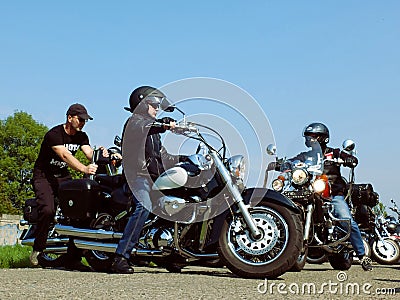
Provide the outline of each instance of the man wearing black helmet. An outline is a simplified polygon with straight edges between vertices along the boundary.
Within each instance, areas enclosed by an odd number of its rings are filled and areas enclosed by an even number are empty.
[[[86,122],[93,119],[87,112],[86,108],[81,104],[75,103],[68,108],[66,115],[66,122],[52,128],[46,133],[42,142],[39,154],[34,166],[33,175],[33,187],[38,205],[38,219],[33,250],[30,256],[30,260],[33,265],[38,265],[46,245],[49,228],[54,218],[55,210],[54,198],[57,196],[59,184],[64,181],[72,179],[67,167],[72,168],[85,174],[95,174],[97,169],[97,165],[91,163],[86,166],[73,156],[80,148],[90,162],[93,155],[93,150],[90,146],[88,136],[82,130]],[[80,262],[81,258],[80,254],[75,247],[70,244],[68,248],[68,253],[63,256],[64,264],[68,269],[84,269]],[[103,156],[108,156],[107,150],[103,147]]]
[[[328,127],[321,123],[310,123],[303,131],[303,135],[305,138],[305,145],[310,148],[313,142],[318,142],[320,146],[325,159],[323,173],[327,175],[331,186],[332,203],[334,207],[334,214],[337,218],[346,219],[350,219],[351,225],[350,241],[355,251],[361,262],[362,268],[366,271],[372,271],[371,259],[365,255],[365,251],[360,231],[356,222],[354,221],[348,206],[344,198],[346,190],[346,184],[341,175],[340,164],[336,163],[334,159],[341,158],[344,162],[344,166],[353,168],[357,166],[358,162],[357,158],[344,152],[337,148],[332,148],[327,146],[330,137]],[[303,152],[291,159],[292,161],[296,160],[305,161],[306,152]]]
[[[175,121],[167,116],[156,121],[156,116],[159,110],[169,111],[173,111],[173,106],[167,101],[165,96],[161,91],[149,86],[143,86],[136,89],[131,93],[129,101],[130,107],[124,108],[133,114],[127,121],[124,126],[123,135],[123,145],[124,173],[132,192],[135,210],[129,219],[119,243],[116,251],[116,255],[111,266],[111,271],[115,273],[133,273],[134,271],[128,262],[132,251],[137,246],[141,231],[152,207],[150,193],[153,182],[164,170],[164,166],[171,166],[180,161],[180,156],[176,155],[170,155],[162,145],[160,134],[175,127]],[[128,146],[129,154],[125,152]]]

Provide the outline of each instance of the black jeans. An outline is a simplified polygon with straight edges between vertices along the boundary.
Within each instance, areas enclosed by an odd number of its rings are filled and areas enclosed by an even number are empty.
[[[37,201],[38,207],[38,218],[37,227],[35,233],[35,239],[33,247],[33,251],[43,251],[46,247],[47,238],[50,226],[54,222],[55,210],[56,209],[55,202],[55,198],[58,194],[59,184],[64,181],[72,179],[68,174],[68,176],[57,178],[53,176],[46,174],[40,170],[35,169],[33,173],[33,187]]]

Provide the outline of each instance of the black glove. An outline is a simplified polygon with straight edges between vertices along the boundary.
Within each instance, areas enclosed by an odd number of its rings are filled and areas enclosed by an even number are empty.
[[[267,171],[279,171],[280,167],[280,165],[276,162],[273,162],[269,163],[267,167]]]
[[[344,159],[344,166],[353,168],[357,166],[358,164],[358,159],[355,157],[353,156],[349,156]]]
[[[184,155],[179,155],[179,162],[187,162],[188,160],[188,156]]]
[[[155,120],[158,122],[166,125],[170,125],[170,122],[175,122],[177,121],[172,118],[168,117],[164,117],[160,119]]]

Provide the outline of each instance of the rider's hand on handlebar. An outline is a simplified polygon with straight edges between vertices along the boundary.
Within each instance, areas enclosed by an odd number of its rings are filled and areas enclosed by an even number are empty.
[[[357,158],[353,156],[349,156],[344,159],[344,166],[345,166],[353,168],[357,166],[358,164],[358,160]]]
[[[85,169],[84,173],[87,174],[92,175],[96,173],[98,167],[97,165],[92,163],[85,167]]]
[[[113,160],[122,160],[122,155],[119,153],[112,153],[110,159]]]
[[[102,156],[105,157],[109,157],[109,154],[107,148],[106,148],[102,146],[100,146],[99,149],[102,150]]]
[[[159,122],[163,124],[164,129],[168,130],[174,129],[176,125],[176,120],[172,119],[174,118],[167,117],[163,117],[163,118],[156,120]]]

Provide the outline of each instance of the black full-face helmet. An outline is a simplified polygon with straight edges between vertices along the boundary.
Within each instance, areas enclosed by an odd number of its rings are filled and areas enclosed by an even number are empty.
[[[326,145],[329,141],[329,129],[324,124],[320,123],[312,123],[305,127],[303,131],[303,135],[306,139],[306,145],[307,143],[307,139],[312,138],[316,139],[321,145]]]
[[[174,110],[174,106],[167,100],[165,94],[159,90],[153,87],[149,86],[142,86],[135,89],[131,94],[129,100],[129,107],[124,107],[124,109],[132,113],[136,112],[143,113],[148,110],[146,105],[140,108],[141,104],[157,105],[164,111],[172,112]]]

